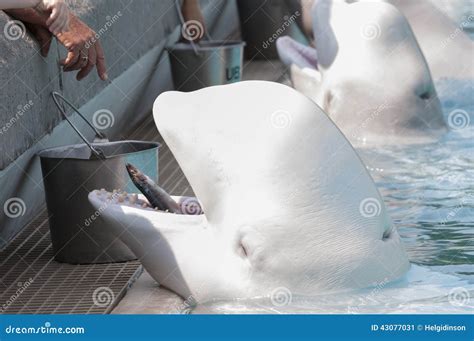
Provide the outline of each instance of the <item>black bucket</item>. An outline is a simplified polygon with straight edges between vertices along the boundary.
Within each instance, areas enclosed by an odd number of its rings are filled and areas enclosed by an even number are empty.
[[[64,109],[57,103],[57,97],[62,99],[73,107],[85,121],[81,113],[58,93],[53,94],[56,103],[68,121],[84,140],[84,144],[70,145],[46,149],[39,152],[48,211],[51,236],[56,261],[78,264],[102,263],[132,260],[136,258],[126,246],[110,232],[105,221],[100,218],[100,213],[88,202],[88,193],[94,190],[104,188],[109,191],[116,189],[122,189],[130,193],[139,193],[131,181],[125,167],[126,163],[131,163],[137,166],[153,179],[158,181],[158,157],[159,143],[139,141],[124,141],[93,143],[88,142],[66,116]],[[99,137],[105,137],[100,133],[86,120]]]

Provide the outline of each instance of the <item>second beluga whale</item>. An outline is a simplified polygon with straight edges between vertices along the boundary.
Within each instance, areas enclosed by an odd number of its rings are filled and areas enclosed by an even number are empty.
[[[295,88],[315,101],[330,117],[354,145],[392,143],[432,142],[447,131],[439,100],[427,63],[407,20],[399,10],[390,4],[383,2],[364,2],[348,3],[338,0],[316,0],[311,11],[315,49],[301,44],[288,37],[282,37],[277,40],[277,48],[282,61],[290,66],[292,82]]]

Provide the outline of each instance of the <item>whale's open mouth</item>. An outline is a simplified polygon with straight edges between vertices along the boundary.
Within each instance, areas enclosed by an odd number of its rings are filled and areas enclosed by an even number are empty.
[[[89,195],[89,200],[96,209],[99,215],[103,213],[120,222],[122,214],[140,211],[145,215],[154,214],[152,213],[171,215],[169,214],[184,215],[202,215],[203,211],[201,203],[194,197],[171,196],[150,178],[136,167],[128,163],[126,167],[133,184],[141,193],[128,193],[122,190],[114,190],[110,193],[104,189],[92,191]]]
[[[143,194],[129,193],[119,190],[115,190],[111,192],[102,189],[92,191],[89,195],[89,199],[94,202],[96,207],[98,207],[98,211],[104,210],[109,207],[112,208],[130,207],[136,209],[147,211],[164,213],[169,214],[176,214],[168,211],[163,211],[153,207]],[[170,196],[180,208],[181,214],[188,215],[199,215],[204,213],[200,202],[196,197],[182,196]]]

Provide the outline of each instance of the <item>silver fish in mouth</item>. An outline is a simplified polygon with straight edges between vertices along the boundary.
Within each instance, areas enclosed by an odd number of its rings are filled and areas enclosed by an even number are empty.
[[[152,207],[162,211],[167,211],[178,214],[184,214],[181,210],[180,206],[165,190],[160,187],[151,179],[137,168],[131,164],[127,162],[126,168],[131,179],[134,184],[147,199]]]

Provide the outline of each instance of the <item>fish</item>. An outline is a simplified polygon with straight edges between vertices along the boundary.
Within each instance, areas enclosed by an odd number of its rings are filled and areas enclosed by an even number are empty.
[[[127,171],[132,181],[137,188],[147,199],[152,207],[162,211],[168,211],[172,213],[179,214],[183,214],[179,204],[163,189],[156,184],[152,179],[142,172],[136,167],[128,162],[126,166]]]

